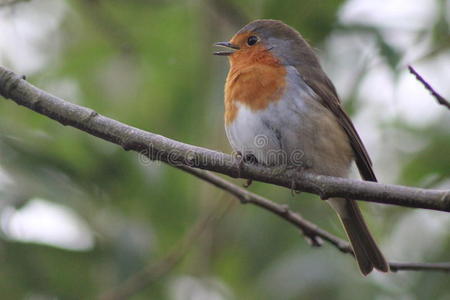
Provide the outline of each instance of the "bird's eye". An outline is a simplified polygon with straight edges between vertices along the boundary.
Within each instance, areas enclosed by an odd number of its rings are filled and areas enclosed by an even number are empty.
[[[257,43],[258,42],[258,38],[255,36],[250,36],[247,41],[247,43],[250,47],[251,46]]]

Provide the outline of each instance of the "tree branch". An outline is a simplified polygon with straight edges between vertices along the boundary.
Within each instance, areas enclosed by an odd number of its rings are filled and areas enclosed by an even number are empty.
[[[20,76],[0,66],[0,95],[41,114],[45,115],[65,125],[69,125],[121,146],[126,150],[133,150],[152,159],[160,160],[202,179],[230,193],[236,197],[243,203],[251,203],[277,215],[300,229],[313,246],[320,246],[323,239],[344,253],[354,254],[347,242],[333,235],[304,219],[298,214],[292,211],[285,205],[277,204],[265,198],[250,192],[206,171],[193,168],[194,167],[212,170],[233,177],[250,178],[291,188],[299,189],[318,194],[323,198],[331,196],[341,196],[355,199],[364,198],[368,200],[373,198],[375,202],[425,208],[446,211],[450,210],[449,191],[430,190],[336,178],[302,173],[274,174],[271,169],[252,165],[246,165],[242,167],[228,155],[210,150],[185,144],[148,132],[143,131],[97,114],[92,110],[64,101],[41,90],[28,83]],[[390,263],[391,270],[438,270],[449,271],[450,267],[445,263],[434,264],[406,263]]]
[[[251,179],[319,195],[323,200],[332,197],[342,197],[365,201],[450,212],[450,190],[437,190],[416,188],[311,174],[305,171],[300,172],[296,170],[277,170],[259,165],[247,164],[241,164],[232,156],[219,152],[183,143],[149,132],[138,129],[98,114],[91,109],[67,102],[43,91],[27,82],[20,76],[0,66],[0,95],[43,115],[53,119],[64,125],[72,126],[93,135],[121,146],[126,150],[133,150],[154,160],[159,160],[175,166],[188,166],[217,172],[231,177]]]
[[[410,72],[411,73],[415,76],[417,80],[421,82],[424,86],[431,94],[436,100],[438,103],[450,109],[450,102],[440,95],[424,78],[419,74],[417,72],[411,65],[407,65]]]

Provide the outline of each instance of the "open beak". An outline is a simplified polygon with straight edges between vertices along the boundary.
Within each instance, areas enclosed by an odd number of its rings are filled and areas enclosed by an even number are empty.
[[[229,42],[219,42],[215,43],[215,46],[223,47],[231,49],[238,50],[240,49],[240,47],[233,44]],[[236,51],[219,51],[212,53],[215,55],[224,56],[228,56],[234,53]]]

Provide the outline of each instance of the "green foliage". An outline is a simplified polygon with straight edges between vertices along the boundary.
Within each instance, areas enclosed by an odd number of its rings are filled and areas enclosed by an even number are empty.
[[[338,15],[345,1],[278,1],[274,0],[256,1],[84,1],[67,1],[67,12],[55,38],[45,40],[47,48],[62,48],[45,66],[27,79],[34,84],[66,99],[94,109],[100,113],[137,127],[188,143],[229,152],[222,124],[223,104],[223,86],[227,62],[211,55],[214,42],[228,39],[232,33],[246,22],[243,17],[280,19],[298,29],[315,47],[320,48],[338,32],[342,35],[371,35],[381,56],[395,76],[404,54],[387,40],[379,27],[371,25],[340,25]],[[90,227],[95,239],[94,247],[83,252],[12,240],[3,232],[0,238],[0,294],[3,299],[53,298],[68,299],[92,299],[116,286],[145,266],[156,264],[169,253],[180,246],[180,242],[202,216],[211,214],[217,217],[224,204],[235,201],[228,195],[191,176],[157,162],[148,162],[139,156],[55,122],[0,99],[0,172],[8,175],[14,183],[3,186],[0,179],[0,210],[25,207],[35,197],[69,207]],[[297,230],[282,220],[254,207],[233,204],[219,221],[207,224],[179,264],[137,294],[133,299],[196,299],[186,294],[179,298],[173,296],[183,282],[196,282],[197,290],[212,290],[222,295],[222,299],[320,299],[379,298],[444,299],[449,294],[448,275],[436,273],[398,274],[362,279],[352,258],[326,244],[320,249],[310,247]],[[449,129],[436,122],[421,128],[401,124],[381,129],[397,129],[427,143],[421,150],[395,157],[401,162],[397,183],[434,187],[448,184],[450,165]],[[310,195],[302,194],[292,197],[290,191],[254,182],[250,189],[298,210],[303,216],[335,234],[343,236],[340,224],[323,202]],[[380,210],[366,211],[367,218],[383,247],[387,248],[396,223],[411,210],[384,207]],[[442,12],[431,29],[434,54],[448,53],[448,20]],[[437,246],[442,248],[425,257],[423,261],[449,260],[450,241],[448,233]],[[355,92],[347,104],[353,116],[363,108],[365,101]],[[357,78],[354,90],[358,91],[372,65],[367,64]],[[229,16],[230,11],[240,11],[240,16]],[[220,2],[231,10],[218,9]],[[448,115],[440,123],[448,122]],[[402,260],[406,255],[392,259]]]

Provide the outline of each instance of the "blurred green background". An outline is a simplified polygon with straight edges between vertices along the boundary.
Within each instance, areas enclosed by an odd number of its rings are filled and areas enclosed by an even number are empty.
[[[214,42],[228,40],[236,30],[255,18],[280,19],[296,28],[317,50],[326,71],[334,82],[372,157],[379,181],[431,188],[450,188],[450,116],[405,69],[411,63],[445,97],[450,97],[450,1],[440,0],[349,1],[203,0],[176,1],[172,0],[81,0],[77,1],[34,0],[30,1],[0,1],[0,64],[26,76],[31,83],[69,101],[93,108],[100,113],[131,125],[188,143],[230,153],[223,128],[223,86],[228,66],[226,59],[212,56]],[[296,229],[273,215],[249,205],[242,206],[229,195],[191,176],[159,163],[149,162],[118,147],[57,123],[3,99],[0,106],[0,299],[90,299],[110,293],[144,268],[149,267],[151,283],[134,289],[134,299],[450,299],[449,274],[433,272],[407,272],[361,276],[351,256],[342,254],[327,244],[320,248],[311,248]],[[450,261],[450,216],[444,213],[362,204],[366,219],[389,260],[425,262]],[[292,196],[289,190],[254,182],[250,190],[289,206],[334,234],[344,237],[340,224],[332,211],[316,197],[306,194]],[[167,255],[184,254],[177,263],[167,265]]]

